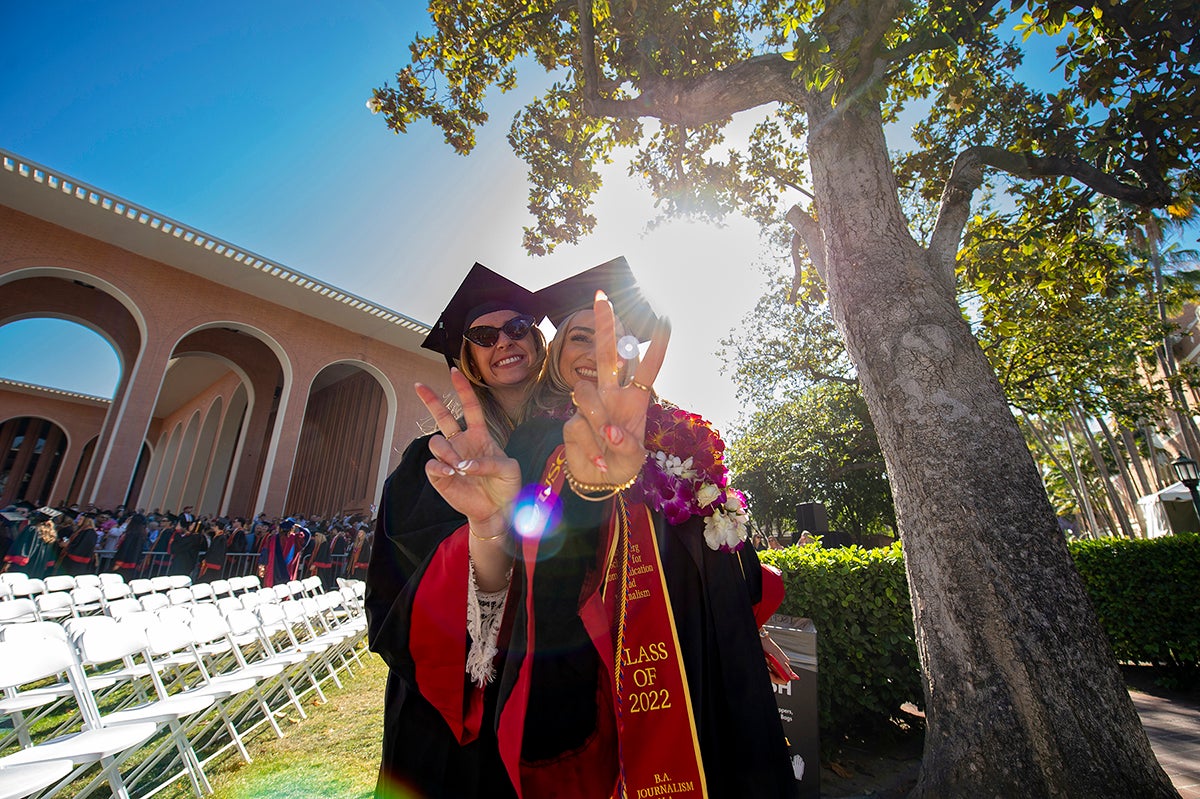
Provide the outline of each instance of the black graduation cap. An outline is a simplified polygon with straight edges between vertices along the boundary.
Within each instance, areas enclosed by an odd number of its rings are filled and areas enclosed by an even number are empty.
[[[625,257],[621,256],[544,288],[537,292],[538,301],[555,327],[560,328],[570,314],[592,307],[596,291],[601,290],[606,293],[613,305],[615,313],[626,330],[643,342],[651,339],[657,320],[655,313],[639,287]]]
[[[61,521],[62,513],[54,508],[47,506],[35,509],[29,516],[31,522],[35,524],[39,524],[45,521],[50,520]]]
[[[454,366],[462,347],[462,332],[482,315],[501,310],[510,310],[534,316],[536,325],[544,317],[534,293],[480,264],[475,263],[449,302],[421,347],[443,354],[449,366]]]

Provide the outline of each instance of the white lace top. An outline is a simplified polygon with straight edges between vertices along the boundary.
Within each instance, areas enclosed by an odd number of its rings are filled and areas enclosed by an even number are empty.
[[[479,687],[483,687],[495,678],[494,660],[498,650],[497,645],[498,635],[509,587],[493,592],[482,592],[477,587],[473,560],[469,564],[470,576],[468,586],[467,627],[470,643],[466,661],[466,672]],[[511,581],[511,569],[507,577]]]

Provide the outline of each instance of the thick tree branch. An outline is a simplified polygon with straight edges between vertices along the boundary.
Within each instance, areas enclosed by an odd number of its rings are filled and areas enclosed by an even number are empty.
[[[992,167],[1022,179],[1065,176],[1070,177],[1099,193],[1128,203],[1144,207],[1161,207],[1171,200],[1170,188],[1155,171],[1139,163],[1137,170],[1147,185],[1141,186],[1129,184],[1077,158],[1032,155],[989,146],[975,146],[962,151],[956,159],[942,196],[938,217],[928,250],[929,263],[938,277],[953,287],[955,258],[963,230],[970,213],[972,194],[981,186],[984,167]]]
[[[736,113],[773,102],[800,102],[803,98],[802,86],[791,78],[793,64],[777,54],[757,56],[732,65],[725,69],[686,79],[667,79],[656,77],[642,77],[640,81],[641,92],[637,97],[625,100],[603,98],[598,91],[598,68],[595,62],[593,35],[585,38],[584,25],[581,20],[580,35],[585,61],[582,91],[585,111],[591,116],[630,119],[652,117],[671,124],[694,127],[725,119]]]
[[[803,240],[809,255],[809,259],[821,280],[826,282],[826,268],[824,238],[818,222],[813,216],[798,205],[794,205],[786,214],[786,220]],[[802,264],[798,257],[798,252],[793,248],[793,262],[795,273],[793,284],[793,298],[801,282]]]

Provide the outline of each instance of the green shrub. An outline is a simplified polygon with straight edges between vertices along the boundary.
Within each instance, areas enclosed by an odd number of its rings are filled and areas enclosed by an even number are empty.
[[[848,732],[878,727],[899,714],[899,706],[906,702],[923,703],[910,600],[900,546],[868,550],[856,546],[832,550],[809,545],[759,553],[761,560],[782,569],[787,592],[780,613],[813,619],[817,632],[820,723],[822,736],[840,737]]]
[[[1152,664],[1186,672],[1200,668],[1200,535],[1186,534],[1147,540],[1107,539],[1072,542],[1069,547],[1101,623],[1119,660]]]
[[[923,703],[909,596],[900,544],[883,549],[797,547],[759,552],[760,560],[782,569],[787,592],[780,613],[812,619],[817,629],[820,720],[822,736],[840,737],[848,732],[878,727],[896,715],[901,703],[912,701],[919,706]],[[1170,670],[1172,681],[1194,682],[1200,669],[1200,534],[1184,534],[1149,540],[1107,539],[1072,542],[1068,547],[1117,658],[1123,662],[1150,663]]]

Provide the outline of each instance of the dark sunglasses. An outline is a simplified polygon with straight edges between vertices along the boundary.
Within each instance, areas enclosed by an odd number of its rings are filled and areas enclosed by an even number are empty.
[[[535,321],[534,317],[527,315],[520,315],[511,319],[499,327],[487,325],[481,325],[468,328],[462,333],[465,339],[481,347],[488,348],[495,346],[498,342],[500,333],[503,332],[507,338],[513,341],[519,341],[527,335],[534,325]]]

